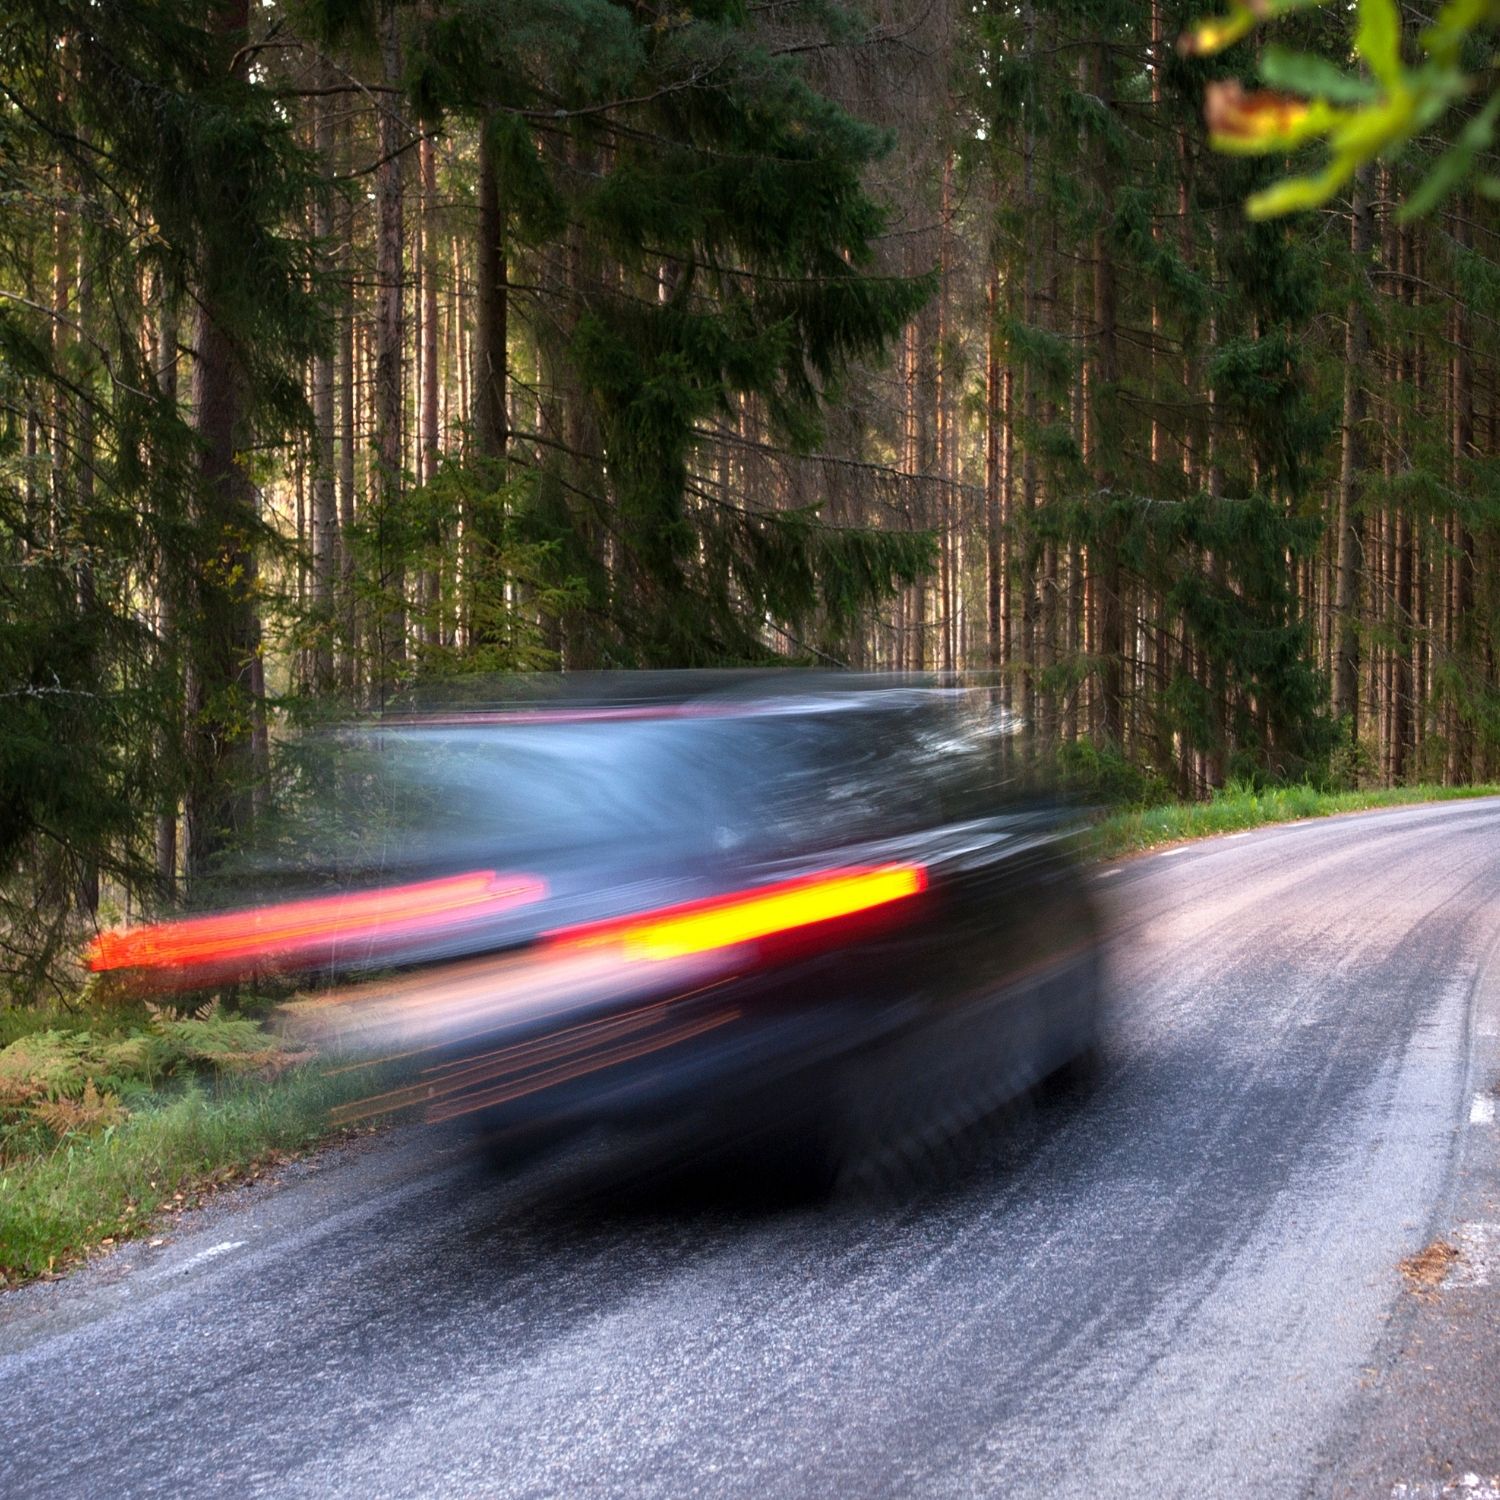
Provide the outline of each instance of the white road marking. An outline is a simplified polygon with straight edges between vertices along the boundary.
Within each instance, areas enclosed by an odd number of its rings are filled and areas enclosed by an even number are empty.
[[[1239,839],[1249,837],[1251,830],[1246,830],[1222,836],[1227,839]]]
[[[1474,1222],[1459,1226],[1452,1237],[1460,1253],[1442,1283],[1444,1289],[1489,1286],[1500,1259],[1500,1223]]]
[[[1182,846],[1160,852],[1159,857],[1171,857],[1191,852],[1192,846]]]
[[[1391,1491],[1392,1500],[1451,1500],[1493,1500],[1500,1500],[1500,1478],[1483,1479],[1476,1473],[1468,1472],[1456,1479],[1447,1481],[1419,1481],[1413,1484],[1397,1483]]]
[[[172,1269],[181,1272],[191,1269],[200,1264],[243,1246],[246,1241],[228,1241],[217,1244],[195,1254]]]
[[[1098,878],[1102,879],[1118,875],[1123,872],[1120,867],[1113,868],[1098,872]]]
[[[1476,1094],[1472,1100],[1469,1121],[1474,1124],[1489,1124],[1494,1123],[1496,1116],[1496,1103],[1492,1094]]]

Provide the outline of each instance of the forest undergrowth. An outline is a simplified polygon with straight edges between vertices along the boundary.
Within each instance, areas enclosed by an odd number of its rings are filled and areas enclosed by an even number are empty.
[[[186,1016],[166,1009],[101,1004],[85,998],[71,1006],[0,1008],[0,1288],[67,1271],[91,1252],[145,1234],[168,1235],[172,1218],[225,1185],[258,1177],[287,1159],[343,1133],[330,1122],[333,1108],[370,1091],[369,1069],[346,1069],[291,1045],[260,1016],[222,1013],[216,1005]]]

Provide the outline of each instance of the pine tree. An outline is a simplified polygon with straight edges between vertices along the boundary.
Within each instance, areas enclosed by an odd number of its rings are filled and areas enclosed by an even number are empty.
[[[230,65],[245,15],[228,5],[199,17],[144,2],[106,7],[40,3],[11,8],[0,36],[9,104],[3,128],[11,207],[5,245],[12,264],[39,264],[49,223],[54,296],[0,301],[4,380],[18,411],[51,409],[50,455],[35,450],[30,468],[5,464],[2,507],[8,599],[0,620],[5,689],[16,708],[0,729],[0,781],[6,802],[0,861],[29,860],[32,881],[47,867],[71,867],[87,885],[97,868],[132,876],[149,871],[141,814],[187,790],[191,807],[189,860],[201,867],[240,821],[229,767],[250,725],[246,668],[255,651],[251,551],[260,530],[240,457],[260,431],[278,431],[304,410],[297,372],[319,331],[303,241],[285,231],[307,187],[302,161],[268,98]],[[192,341],[196,433],[177,402],[176,310],[190,294],[200,310]],[[162,757],[156,726],[182,721],[174,659],[180,645],[191,667],[187,766]],[[143,578],[158,588],[172,637],[159,652],[138,607]],[[45,503],[37,471],[44,461],[52,477]],[[157,332],[155,361],[142,330]]]
[[[566,435],[513,433],[510,471],[530,469],[530,494],[514,506],[522,532],[585,582],[588,602],[569,616],[568,660],[679,665],[766,657],[765,621],[795,630],[819,619],[835,637],[855,625],[861,607],[927,566],[929,541],[821,523],[814,509],[786,513],[761,494],[726,495],[704,481],[698,458],[709,421],[731,421],[746,402],[763,412],[773,437],[794,449],[809,449],[823,433],[823,410],[851,361],[879,354],[931,292],[932,280],[867,274],[882,215],[860,178],[888,143],[815,92],[793,58],[777,54],[738,10],[708,3],[676,12],[669,26],[598,0],[569,12],[565,31],[552,8],[510,15],[502,28],[488,10],[444,7],[414,31],[411,90],[425,119],[469,118],[480,124],[481,381],[495,381],[508,254],[540,259],[560,234],[570,242],[568,274],[534,313],[589,413],[590,450],[576,453]],[[493,384],[481,384],[480,453],[495,457],[508,422],[494,406]],[[549,27],[542,69],[531,38]]]

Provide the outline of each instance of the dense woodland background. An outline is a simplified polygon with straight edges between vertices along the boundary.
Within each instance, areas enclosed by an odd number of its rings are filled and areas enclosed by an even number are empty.
[[[1340,201],[1280,222],[1248,223],[1242,200],[1286,167],[1210,153],[1201,121],[1205,83],[1253,69],[1251,41],[1209,60],[1180,57],[1174,41],[1200,7],[1142,0],[692,0],[673,6],[598,0],[22,1],[0,17],[0,853],[6,967],[45,965],[106,890],[149,907],[202,882],[295,773],[295,729],[322,716],[377,709],[432,681],[512,670],[778,662],[993,673],[1040,755],[1113,796],[1199,795],[1233,777],[1338,783],[1481,779],[1500,770],[1500,205],[1467,188],[1409,224],[1394,212],[1439,145],[1364,169]],[[1287,23],[1297,45],[1347,63],[1348,26],[1335,7]]]

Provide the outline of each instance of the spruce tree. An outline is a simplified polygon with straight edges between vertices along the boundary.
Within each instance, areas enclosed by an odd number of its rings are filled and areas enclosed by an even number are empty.
[[[307,242],[290,230],[306,203],[306,166],[272,100],[229,62],[245,42],[242,8],[197,12],[144,0],[105,7],[43,0],[10,8],[1,27],[7,278],[51,281],[52,297],[8,294],[0,304],[0,372],[11,413],[45,414],[24,456],[9,451],[0,472],[5,608],[0,611],[0,646],[7,711],[0,719],[0,868],[23,867],[23,883],[78,885],[84,907],[97,869],[150,889],[149,814],[188,793],[199,865],[245,821],[233,765],[253,720],[247,677],[254,658],[254,553],[263,535],[242,455],[303,417],[299,370],[321,333]],[[177,373],[185,361],[194,374],[197,425],[178,401]],[[65,911],[68,905],[17,887],[18,909]],[[173,722],[187,729],[186,762],[164,752]],[[162,604],[148,616],[140,605],[147,587]],[[199,315],[178,333],[180,309],[192,304]],[[192,685],[191,711],[184,722],[184,679]]]
[[[763,413],[775,438],[796,451],[819,440],[825,408],[854,359],[877,357],[932,291],[931,278],[872,275],[872,247],[884,220],[862,177],[890,143],[815,91],[794,57],[777,53],[740,6],[706,3],[679,8],[666,24],[650,12],[592,0],[575,7],[446,5],[413,19],[409,91],[425,120],[473,119],[482,129],[481,232],[504,240],[479,246],[481,274],[503,276],[517,258],[539,267],[556,240],[564,241],[564,272],[525,304],[589,418],[560,431],[486,436],[507,426],[481,402],[485,456],[508,455],[516,531],[557,558],[556,583],[579,580],[587,597],[568,613],[565,659],[573,663],[680,665],[767,658],[766,627],[819,628],[832,640],[854,627],[864,606],[921,573],[933,555],[929,538],[826,525],[814,509],[786,512],[765,495],[706,485],[693,460],[708,420],[732,421],[747,402]],[[485,338],[487,382],[500,352]],[[481,286],[481,306],[497,306],[497,289]]]

